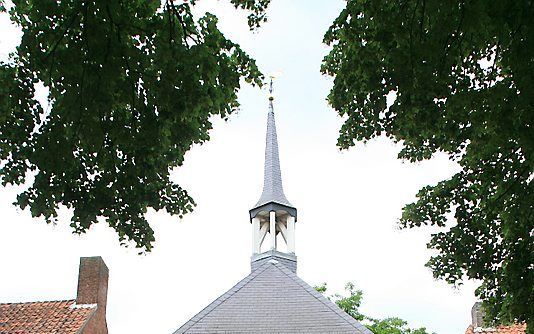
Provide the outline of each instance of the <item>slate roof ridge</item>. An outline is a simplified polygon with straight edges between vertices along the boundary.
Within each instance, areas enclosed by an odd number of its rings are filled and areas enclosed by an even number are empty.
[[[180,334],[185,332],[192,327],[206,316],[217,307],[222,304],[252,280],[268,268],[272,263],[266,262],[237,283],[231,288],[221,295],[216,299],[199,312],[183,325],[172,334]]]
[[[362,334],[373,334],[369,329],[360,323],[338,307],[338,306],[329,300],[304,281],[280,262],[275,263],[271,263],[274,265],[290,278],[303,288],[315,298],[334,312]]]

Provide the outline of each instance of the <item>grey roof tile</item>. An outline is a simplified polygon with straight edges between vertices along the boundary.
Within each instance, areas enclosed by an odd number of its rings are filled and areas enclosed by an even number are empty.
[[[368,329],[344,312],[279,262],[275,263],[267,262],[242,280],[177,330],[174,334],[187,334],[258,333],[307,333],[372,334]]]

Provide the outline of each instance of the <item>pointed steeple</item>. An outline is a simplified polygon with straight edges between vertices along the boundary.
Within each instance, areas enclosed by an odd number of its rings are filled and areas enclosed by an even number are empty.
[[[292,206],[287,199],[284,193],[281,175],[277,137],[274,112],[271,108],[268,114],[265,155],[264,174],[264,184],[262,193],[260,198],[254,207],[258,207],[270,202],[274,202],[283,205]]]
[[[274,98],[272,94],[273,90],[273,82],[271,77],[269,92],[270,92],[269,101],[269,110],[267,120],[264,173],[264,181],[263,190],[259,200],[250,211],[251,218],[254,218],[264,207],[269,206],[276,209],[280,208],[290,213],[296,217],[296,209],[287,199],[284,193],[281,174],[277,136],[274,111],[273,102]]]
[[[283,190],[274,112],[272,90],[272,77],[270,85],[269,108],[267,123],[264,174],[264,184],[262,193],[258,202],[249,212],[252,225],[252,248],[251,267],[253,271],[267,261],[282,261],[291,271],[296,272],[297,262],[295,254],[295,224],[298,210],[287,200]],[[277,235],[281,235],[281,238],[285,244],[285,248],[277,242]],[[262,247],[268,233],[269,247]]]

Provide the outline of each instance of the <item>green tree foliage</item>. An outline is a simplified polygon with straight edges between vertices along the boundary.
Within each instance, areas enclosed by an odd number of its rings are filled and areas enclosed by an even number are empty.
[[[428,334],[427,330],[423,327],[414,329],[412,329],[407,326],[407,322],[399,318],[394,317],[390,318],[386,318],[381,320],[375,320],[370,323],[368,327],[373,333],[378,334]]]
[[[122,0],[53,1],[14,0],[9,12],[11,18],[22,30],[22,41],[7,63],[0,63],[0,179],[3,185],[28,183],[29,187],[18,195],[17,204],[22,208],[30,208],[32,215],[54,223],[60,204],[73,210],[71,225],[75,232],[83,233],[102,216],[117,232],[121,242],[132,241],[142,250],[150,251],[154,240],[153,231],[145,217],[147,207],[180,216],[193,210],[194,202],[184,189],[169,180],[170,169],[183,163],[184,155],[193,145],[207,141],[211,127],[210,117],[216,115],[226,119],[238,106],[236,95],[242,81],[260,85],[262,76],[253,60],[238,45],[227,39],[217,28],[217,18],[209,13],[197,20],[191,12],[196,1]],[[230,0],[235,6],[249,11],[249,25],[255,29],[264,19],[268,0]],[[40,83],[48,89],[48,105],[43,108],[35,99],[35,86]]]
[[[413,329],[409,328],[407,322],[397,317],[391,317],[383,319],[378,319],[366,316],[359,312],[360,307],[362,302],[363,294],[361,290],[356,289],[354,284],[349,282],[345,287],[345,291],[347,295],[334,294],[329,296],[326,294],[327,290],[327,284],[325,283],[314,288],[329,299],[334,302],[344,311],[355,319],[361,322],[370,330],[375,334],[429,334],[424,327]]]
[[[363,295],[362,291],[356,289],[353,283],[350,282],[345,285],[345,290],[348,294],[348,296],[343,296],[339,294],[332,295],[326,297],[334,302],[343,310],[348,314],[355,319],[359,321],[363,320],[368,318],[358,312],[360,307]],[[327,290],[327,284],[323,283],[322,285],[314,287],[317,291],[325,295]]]
[[[531,0],[503,1],[379,0],[348,0],[347,5],[325,35],[324,41],[333,48],[323,61],[322,71],[336,78],[327,100],[345,120],[337,144],[345,150],[357,141],[366,141],[383,134],[402,145],[399,157],[413,162],[428,159],[436,152],[444,152],[461,167],[461,171],[438,184],[424,187],[417,195],[417,201],[404,207],[400,223],[402,229],[429,225],[440,227],[440,232],[433,234],[427,246],[436,251],[427,264],[436,277],[457,285],[465,278],[481,280],[482,284],[476,293],[483,301],[489,316],[498,322],[519,321],[532,322],[534,313],[534,187],[532,182],[534,167],[534,69],[534,6]],[[389,107],[385,97],[395,93],[394,101]],[[454,219],[448,219],[449,213],[454,214]]]

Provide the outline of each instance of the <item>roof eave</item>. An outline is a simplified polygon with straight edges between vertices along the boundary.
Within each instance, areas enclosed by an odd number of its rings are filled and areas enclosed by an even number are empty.
[[[268,212],[273,211],[284,211],[288,213],[290,215],[295,218],[295,221],[297,221],[297,209],[294,207],[272,201],[271,201],[264,204],[257,206],[256,206],[250,210],[249,209],[250,220],[251,220],[256,217],[259,213],[264,211]]]

